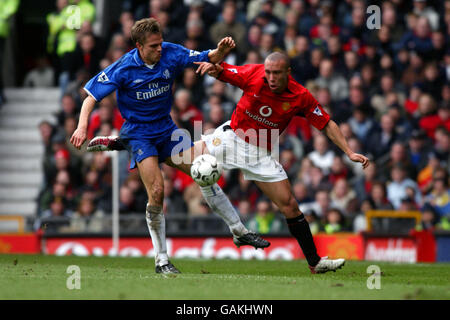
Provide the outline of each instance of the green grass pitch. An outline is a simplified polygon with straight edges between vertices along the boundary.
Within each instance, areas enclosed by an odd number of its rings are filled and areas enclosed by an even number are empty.
[[[336,272],[314,275],[310,274],[305,260],[287,261],[231,260],[202,260],[172,259],[172,261],[183,273],[179,275],[163,276],[154,273],[154,260],[150,258],[83,257],[69,256],[62,257],[38,255],[6,255],[0,255],[0,299],[112,299],[193,300],[244,300],[357,299],[450,299],[450,264],[403,264],[372,262],[348,261],[344,267]],[[367,285],[368,274],[366,269],[371,265],[377,265],[381,268],[380,289],[368,290]],[[69,290],[66,285],[68,279],[72,274],[66,271],[71,264],[80,267],[80,289]]]

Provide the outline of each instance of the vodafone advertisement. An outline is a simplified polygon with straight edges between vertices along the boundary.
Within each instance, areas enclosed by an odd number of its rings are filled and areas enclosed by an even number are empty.
[[[245,246],[238,249],[233,243],[231,238],[214,238],[167,238],[167,248],[169,256],[176,258],[187,258],[246,259],[273,259],[291,260],[303,257],[295,241],[278,238],[269,240],[272,244],[269,248],[256,250],[252,247]],[[68,239],[54,238],[49,238],[45,240],[45,254],[87,256],[91,255],[98,256],[154,257],[154,252],[151,240],[150,238],[121,238],[118,252],[113,251],[111,238],[72,238]]]
[[[167,238],[167,247],[169,256],[176,258],[254,259],[266,260],[289,260],[305,258],[295,238],[266,238],[272,243],[269,248],[256,250],[249,246],[238,248],[233,244],[231,237],[226,238],[209,237],[211,238]],[[150,238],[121,238],[118,252],[113,251],[111,238],[46,238],[43,243],[43,249],[44,253],[53,255],[102,256],[153,257],[154,253]],[[363,259],[363,240],[357,235],[318,235],[314,239],[317,246],[319,255],[323,256],[327,255],[331,258],[339,257],[348,259],[359,260]]]
[[[437,257],[437,247],[435,239],[431,232],[412,232],[409,237],[381,237],[366,235],[346,233],[332,234],[318,234],[313,237],[320,256],[327,256],[331,258],[344,258],[350,260],[384,261],[412,263],[419,262],[435,262]],[[48,238],[35,234],[0,234],[0,253],[41,253],[55,255],[102,256],[143,257],[153,257],[154,253],[150,237],[121,238],[118,252],[113,251],[111,238],[80,237]],[[237,249],[233,243],[231,237],[211,237],[207,238],[197,237],[186,237],[178,238],[174,237],[167,240],[168,253],[171,257],[182,258],[250,259],[285,260],[303,259],[304,256],[296,240],[290,237],[266,237],[271,243],[270,248],[256,250],[248,245]]]

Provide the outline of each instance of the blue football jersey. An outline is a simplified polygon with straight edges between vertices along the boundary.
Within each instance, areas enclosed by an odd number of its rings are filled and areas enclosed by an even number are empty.
[[[124,55],[117,61],[109,66],[94,77],[86,84],[84,88],[97,102],[117,90],[117,100],[119,109],[123,118],[130,123],[150,123],[169,118],[173,99],[172,88],[174,81],[184,68],[194,66],[194,62],[209,61],[208,56],[209,50],[201,52],[187,49],[179,45],[163,41],[161,58],[159,62],[151,66],[144,63],[140,57],[136,48]],[[165,130],[155,123],[155,131],[161,131]]]

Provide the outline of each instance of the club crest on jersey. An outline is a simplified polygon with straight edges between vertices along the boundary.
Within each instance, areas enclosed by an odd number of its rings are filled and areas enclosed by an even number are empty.
[[[170,73],[168,69],[165,69],[164,74],[163,72],[163,76],[165,79],[169,79],[170,77]]]
[[[104,83],[108,81],[109,81],[109,79],[106,74],[105,72],[102,72],[98,78],[98,82]]]
[[[237,74],[238,72],[236,68],[228,68],[230,69],[226,69],[229,71]]]
[[[289,110],[291,107],[291,106],[289,102],[284,102],[282,105],[282,109],[285,111]]]
[[[141,79],[137,79],[132,82],[136,84],[143,82],[145,80]]]
[[[323,116],[323,115],[318,105],[313,112],[315,114],[318,116]]]

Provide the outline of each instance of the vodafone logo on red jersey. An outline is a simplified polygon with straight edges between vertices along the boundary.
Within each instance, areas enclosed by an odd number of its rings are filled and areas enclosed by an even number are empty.
[[[276,128],[278,127],[278,124],[268,120],[266,118],[272,114],[272,109],[267,106],[263,106],[259,111],[262,116],[256,115],[252,113],[248,110],[246,108],[245,113],[245,114],[254,120],[266,125]],[[265,111],[267,110],[263,109],[265,107],[269,108],[269,110]],[[263,115],[261,112],[265,113],[263,114],[269,114],[267,115]]]
[[[270,117],[272,114],[272,109],[268,106],[262,106],[259,110],[260,115],[264,117]]]
[[[277,129],[278,125],[278,124],[273,122],[266,119],[267,118],[271,116],[273,112],[272,108],[270,106],[264,105],[263,107],[262,105],[258,111],[260,115],[254,114],[247,109],[245,110],[245,114],[254,120]]]

